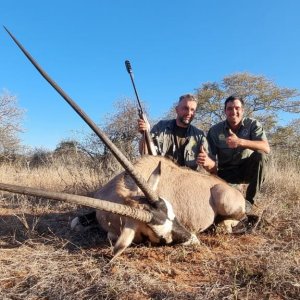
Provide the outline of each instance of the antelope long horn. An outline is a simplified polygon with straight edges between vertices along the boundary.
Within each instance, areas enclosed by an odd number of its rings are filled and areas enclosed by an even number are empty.
[[[0,188],[1,190],[19,194],[23,194],[33,196],[41,197],[54,200],[58,200],[77,204],[82,205],[109,212],[133,218],[133,219],[148,223],[151,221],[153,215],[149,212],[144,210],[135,208],[125,205],[99,199],[71,194],[49,191],[34,188],[22,186],[0,183]]]
[[[5,26],[3,26],[6,31],[24,54],[33,65],[43,77],[63,98],[77,113],[88,125],[102,141],[110,150],[119,162],[129,174],[133,179],[144,194],[150,203],[154,203],[158,200],[158,196],[156,192],[151,189],[144,178],[136,171],[134,167],[131,163],[112,142],[108,137],[88,116],[63,90],[41,67],[29,53],[12,34]]]

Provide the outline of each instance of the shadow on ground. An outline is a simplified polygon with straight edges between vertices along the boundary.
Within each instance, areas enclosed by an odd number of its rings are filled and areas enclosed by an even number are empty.
[[[90,212],[90,210],[84,209],[79,209],[71,211],[58,213],[53,213],[51,212],[39,215],[26,213],[18,214],[10,214],[0,215],[0,248],[11,248],[18,247],[29,240],[38,240],[48,244],[58,245],[57,239],[60,239],[66,249],[70,251],[75,251],[81,248],[106,247],[109,245],[106,238],[106,233],[97,227],[91,229],[82,234],[71,230],[70,225],[71,220],[76,216]]]

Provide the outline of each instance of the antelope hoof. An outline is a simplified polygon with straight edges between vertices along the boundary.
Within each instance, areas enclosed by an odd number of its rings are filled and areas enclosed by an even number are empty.
[[[191,236],[189,240],[183,243],[183,245],[200,245],[200,241],[199,240],[195,234],[191,234]]]

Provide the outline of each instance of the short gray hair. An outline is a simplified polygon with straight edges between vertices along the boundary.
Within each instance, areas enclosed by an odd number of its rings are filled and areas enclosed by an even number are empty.
[[[184,100],[187,99],[189,101],[193,101],[197,103],[197,99],[191,94],[186,94],[179,97],[179,99],[178,103],[179,103]]]

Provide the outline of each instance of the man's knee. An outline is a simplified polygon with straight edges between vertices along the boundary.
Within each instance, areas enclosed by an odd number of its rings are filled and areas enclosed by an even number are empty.
[[[254,161],[265,163],[263,164],[267,163],[268,159],[268,154],[261,152],[255,151],[251,154],[250,158],[253,160],[256,160]]]
[[[247,163],[244,166],[243,170],[244,174],[245,174],[244,179],[246,183],[251,183],[251,182],[256,185],[259,181],[259,185],[261,185],[265,178],[267,170],[268,155],[267,154],[255,151],[251,155],[248,159]]]
[[[268,160],[268,155],[264,153],[260,152],[254,151],[249,158],[248,167],[246,167],[255,170],[262,169],[263,171],[264,172],[267,166]]]

